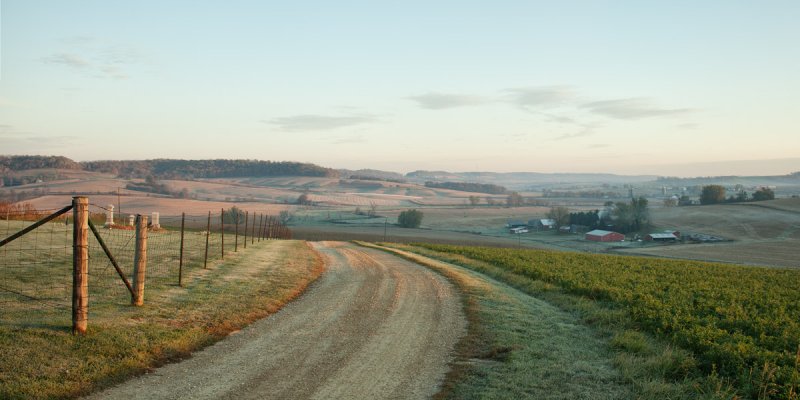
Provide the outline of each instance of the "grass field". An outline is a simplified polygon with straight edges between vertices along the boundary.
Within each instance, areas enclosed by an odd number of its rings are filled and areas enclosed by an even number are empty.
[[[147,281],[145,287],[145,307],[130,307],[130,295],[94,239],[90,238],[89,312],[88,335],[81,337],[71,336],[71,228],[61,222],[48,224],[0,249],[0,355],[0,398],[71,398],[120,381],[168,361],[186,356],[192,351],[219,339],[250,322],[273,312],[296,295],[323,270],[320,259],[305,243],[294,241],[264,241],[251,244],[245,251],[240,241],[239,253],[233,253],[233,237],[226,241],[227,252],[222,263],[219,235],[212,235],[209,268],[203,269],[205,235],[190,231],[185,237],[185,265],[182,288],[177,285],[178,232],[170,231],[149,232]],[[132,243],[132,231],[101,229],[101,233],[129,278],[132,270],[132,253],[127,250]],[[2,221],[3,231],[15,231],[25,223],[18,221]]]
[[[600,305],[609,309],[603,313],[588,312],[588,321],[611,320],[610,325],[628,326],[628,331],[614,334],[615,346],[633,351],[633,356],[617,356],[618,367],[633,374],[637,370],[624,366],[628,359],[647,349],[648,335],[691,352],[692,356],[675,358],[677,370],[667,370],[664,376],[674,379],[701,379],[692,385],[702,393],[731,398],[728,385],[740,396],[764,399],[797,398],[800,381],[800,297],[800,271],[680,261],[528,250],[422,245],[426,249],[447,253],[452,256],[489,265],[489,272],[499,268],[506,279],[535,293],[550,296],[551,289],[581,298],[580,302],[555,300],[581,312]],[[696,368],[700,376],[691,373]]]

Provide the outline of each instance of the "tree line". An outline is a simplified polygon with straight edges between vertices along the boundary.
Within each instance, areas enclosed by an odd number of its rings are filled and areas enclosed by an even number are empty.
[[[425,186],[431,188],[436,188],[447,189],[470,192],[493,194],[505,194],[508,190],[504,187],[499,185],[478,183],[458,182],[435,182],[429,181],[425,182]]]
[[[726,187],[719,185],[708,185],[703,186],[700,198],[700,203],[704,205],[710,204],[733,203],[755,201],[773,200],[775,198],[775,194],[772,189],[765,187],[760,188],[750,195],[744,190],[737,191],[735,195],[726,196]]]

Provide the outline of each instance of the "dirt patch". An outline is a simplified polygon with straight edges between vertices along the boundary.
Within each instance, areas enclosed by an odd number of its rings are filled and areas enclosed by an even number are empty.
[[[181,363],[165,366],[148,375],[96,395],[91,398],[116,399],[140,398],[159,399],[193,398],[286,399],[367,398],[371,399],[428,398],[435,394],[445,375],[454,345],[465,331],[466,325],[457,291],[444,278],[423,267],[379,251],[359,248],[349,244],[325,242],[314,245],[326,257],[328,270],[303,296],[273,316],[258,322]]]

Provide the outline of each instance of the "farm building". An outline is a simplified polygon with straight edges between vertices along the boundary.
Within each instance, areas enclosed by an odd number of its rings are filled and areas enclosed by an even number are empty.
[[[514,234],[528,233],[529,231],[527,227],[514,227],[509,230],[509,233]]]
[[[507,228],[527,227],[528,225],[525,221],[521,220],[509,220],[506,225]]]
[[[537,219],[533,220],[529,220],[528,225],[534,227],[538,230],[548,230],[555,229],[557,224],[555,220],[551,219]]]
[[[585,238],[586,240],[602,242],[615,242],[624,241],[625,237],[623,234],[615,232],[602,230],[593,230],[586,233]]]
[[[664,242],[671,242],[678,241],[680,237],[680,233],[676,231],[667,231],[662,233],[652,233],[645,236],[644,239],[645,241]]]

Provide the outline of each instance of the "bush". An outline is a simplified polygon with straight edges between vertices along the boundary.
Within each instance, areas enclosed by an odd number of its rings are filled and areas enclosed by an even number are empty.
[[[415,209],[405,211],[401,212],[398,218],[398,225],[405,228],[418,228],[421,224],[423,217],[423,212]]]

